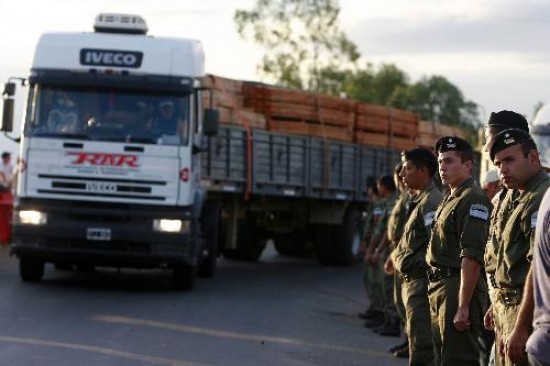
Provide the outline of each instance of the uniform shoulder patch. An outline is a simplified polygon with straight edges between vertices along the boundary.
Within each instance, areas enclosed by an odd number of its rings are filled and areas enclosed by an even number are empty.
[[[536,228],[538,213],[538,211],[535,211],[531,216],[530,220],[531,224],[531,228]]]
[[[424,216],[424,225],[426,226],[430,226],[433,224],[433,220],[435,215],[435,211],[433,211],[426,213]]]
[[[489,219],[489,211],[488,207],[482,204],[474,204],[470,206],[469,216],[480,219],[486,221]]]

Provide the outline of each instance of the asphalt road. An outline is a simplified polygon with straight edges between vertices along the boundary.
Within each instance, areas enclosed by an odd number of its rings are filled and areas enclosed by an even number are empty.
[[[356,314],[364,309],[366,301],[362,290],[360,266],[349,268],[322,267],[312,260],[281,258],[269,247],[258,263],[245,263],[222,260],[214,279],[200,279],[192,292],[173,291],[170,272],[102,269],[93,272],[59,271],[48,264],[44,281],[36,284],[24,283],[19,280],[17,259],[9,257],[7,248],[3,246],[0,250],[0,365],[211,365],[382,365],[406,365],[406,361],[396,359],[385,350],[402,339],[380,337],[363,327]]]

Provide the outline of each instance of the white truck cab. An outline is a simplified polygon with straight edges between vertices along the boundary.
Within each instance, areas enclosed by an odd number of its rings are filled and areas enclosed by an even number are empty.
[[[206,247],[200,223],[206,197],[200,186],[200,157],[202,136],[217,132],[217,111],[201,108],[201,88],[199,78],[204,75],[204,55],[201,43],[197,40],[148,36],[146,22],[140,16],[119,14],[100,14],[96,19],[94,33],[46,33],[39,39],[27,83],[29,88],[20,146],[22,165],[14,208],[12,251],[20,260],[20,270],[23,280],[38,281],[43,277],[45,262],[52,262],[59,266],[88,265],[124,267],[167,267],[173,269],[176,286],[187,289],[193,286],[195,269],[200,266],[206,275],[212,275],[215,265],[214,249]],[[5,84],[3,130],[8,133],[12,128],[14,82]]]

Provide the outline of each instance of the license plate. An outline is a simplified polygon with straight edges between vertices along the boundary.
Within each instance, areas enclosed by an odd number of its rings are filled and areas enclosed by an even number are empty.
[[[111,229],[107,228],[87,228],[87,240],[102,241],[110,241],[111,239]]]

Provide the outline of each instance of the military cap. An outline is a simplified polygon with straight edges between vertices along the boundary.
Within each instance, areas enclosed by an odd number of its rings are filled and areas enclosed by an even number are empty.
[[[529,132],[528,122],[525,117],[517,113],[512,111],[503,110],[499,112],[492,112],[489,118],[487,125],[490,126],[497,126],[509,128],[520,129]]]
[[[497,153],[507,148],[521,143],[527,141],[533,141],[530,135],[526,131],[518,129],[507,129],[500,132],[494,137],[494,141],[491,147],[490,152],[490,157],[492,162],[496,154]]]
[[[436,153],[443,153],[449,151],[471,151],[473,150],[470,144],[465,140],[455,136],[446,136],[439,139],[435,145],[435,149]]]

